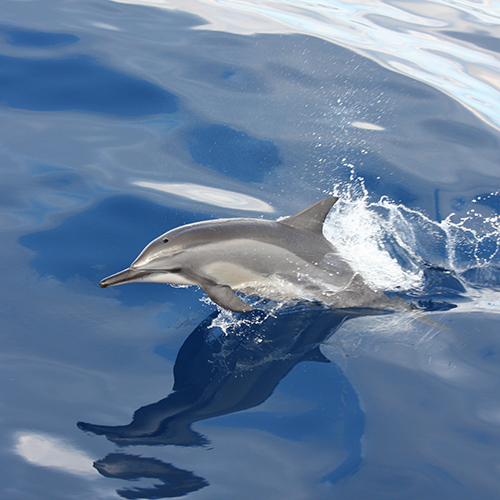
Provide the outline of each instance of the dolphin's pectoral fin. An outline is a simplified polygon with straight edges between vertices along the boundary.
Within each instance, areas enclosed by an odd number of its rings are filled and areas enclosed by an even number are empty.
[[[240,299],[230,287],[226,285],[213,284],[209,283],[203,283],[201,286],[204,291],[211,300],[223,308],[236,312],[248,312],[254,309],[252,307]]]

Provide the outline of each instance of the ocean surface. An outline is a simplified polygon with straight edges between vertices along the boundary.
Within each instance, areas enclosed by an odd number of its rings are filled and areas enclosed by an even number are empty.
[[[447,500],[498,500],[500,491],[500,9],[494,0],[381,1],[239,0],[4,0],[0,7],[0,357],[0,499],[5,500],[153,499],[186,497],[192,500]],[[324,234],[371,288],[405,300],[426,311],[426,316],[333,310],[316,303],[277,304],[258,300],[252,313],[238,314],[219,309],[198,289],[146,283],[100,290],[99,280],[127,267],[151,240],[179,225],[214,218],[245,217],[273,219],[294,214],[328,195],[340,196],[324,225]]]

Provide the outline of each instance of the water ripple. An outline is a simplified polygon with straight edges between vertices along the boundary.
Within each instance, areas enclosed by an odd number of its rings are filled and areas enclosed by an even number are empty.
[[[113,0],[122,3],[133,3],[174,9],[189,10],[205,17],[211,24],[205,28],[237,33],[292,32],[305,33],[320,37],[360,52],[391,69],[436,87],[457,100],[494,127],[500,128],[500,79],[498,75],[499,63],[495,54],[499,39],[494,35],[500,23],[499,11],[492,0],[479,3],[466,1],[396,2],[373,0],[360,4],[355,0],[281,0],[199,0],[181,3],[174,0]]]

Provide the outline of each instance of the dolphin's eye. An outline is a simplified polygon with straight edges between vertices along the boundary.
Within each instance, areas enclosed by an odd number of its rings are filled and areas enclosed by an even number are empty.
[[[164,243],[168,243],[169,239],[167,237],[163,237],[165,238],[162,238],[162,240]]]

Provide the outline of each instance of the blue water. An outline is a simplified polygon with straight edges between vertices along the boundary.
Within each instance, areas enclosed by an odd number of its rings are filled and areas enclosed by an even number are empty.
[[[10,500],[145,498],[240,499],[497,499],[500,492],[500,289],[500,98],[498,85],[499,19],[494,4],[461,2],[352,3],[348,2],[249,2],[46,1],[3,2],[0,12],[0,145],[1,387],[0,498]],[[281,306],[261,300],[253,312],[241,315],[220,310],[198,289],[139,283],[105,290],[98,287],[100,279],[128,267],[148,242],[178,225],[219,217],[278,217],[293,214],[331,193],[340,196],[323,231],[368,284],[429,311],[421,322],[406,314],[381,314],[366,310],[337,311],[306,302]]]

